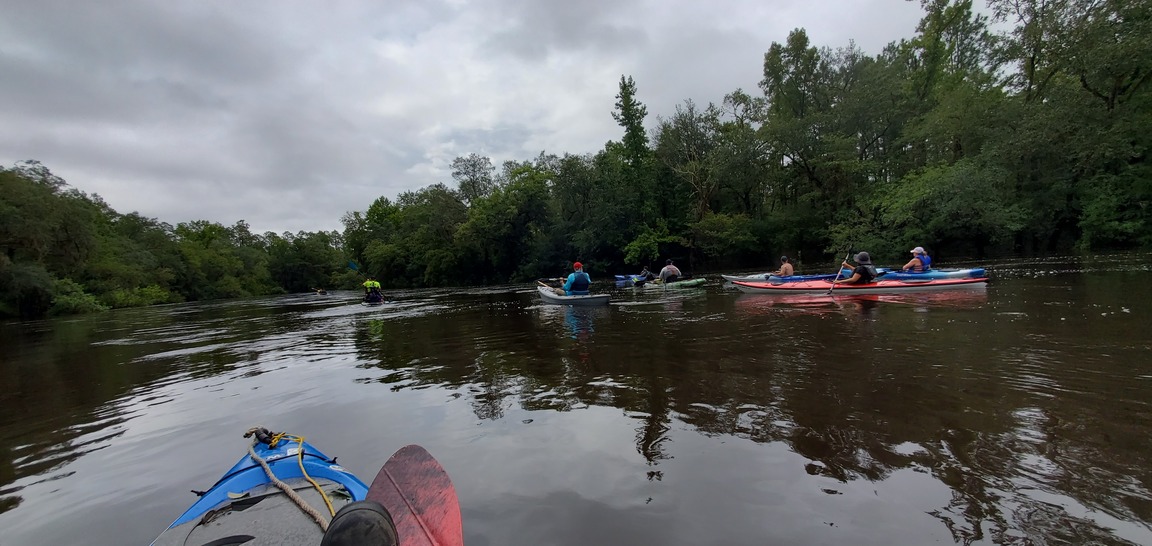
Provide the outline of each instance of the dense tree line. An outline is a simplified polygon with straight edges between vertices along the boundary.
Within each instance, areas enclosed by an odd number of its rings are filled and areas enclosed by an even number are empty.
[[[336,272],[345,269],[339,232],[254,235],[243,220],[230,227],[200,220],[174,226],[135,214],[119,214],[97,196],[89,196],[69,186],[38,162],[24,162],[0,172],[0,316],[35,316],[86,312],[111,308],[308,290],[314,286],[327,286]]]
[[[754,94],[738,89],[703,107],[688,100],[646,132],[647,110],[631,77],[621,77],[613,116],[623,135],[592,155],[548,154],[499,166],[475,153],[452,163],[452,185],[434,184],[344,215],[344,233],[252,234],[242,221],[230,227],[204,221],[170,226],[135,214],[119,215],[99,199],[71,189],[36,162],[0,171],[0,248],[0,314],[70,312],[107,307],[307,290],[315,286],[353,286],[364,272],[393,287],[502,283],[557,275],[578,258],[595,276],[630,270],[673,256],[692,269],[764,265],[781,253],[823,258],[852,246],[893,261],[906,257],[906,249],[923,245],[938,257],[1152,247],[1152,175],[1147,156],[1152,134],[1152,107],[1148,90],[1152,59],[1152,0],[989,0],[992,18],[1010,31],[992,33],[989,18],[973,11],[971,0],[921,0],[925,13],[913,38],[892,43],[871,57],[851,43],[837,49],[813,46],[802,28],[764,54],[763,78]]]
[[[900,262],[914,246],[926,246],[939,257],[1145,247],[1152,245],[1152,178],[1147,155],[1152,136],[1152,107],[1148,90],[1152,60],[1152,11],[1149,0],[991,0],[988,7],[1007,32],[992,33],[986,16],[973,12],[971,0],[922,0],[925,14],[913,38],[890,44],[879,55],[867,56],[851,43],[839,49],[815,48],[800,28],[765,53],[759,92],[734,91],[704,108],[688,100],[647,134],[636,82],[622,76],[614,115],[624,137],[591,155],[542,155],[529,161],[505,163],[499,171],[487,159],[474,154],[453,164],[457,190],[440,184],[375,203],[365,212],[344,217],[347,252],[392,286],[505,282],[557,275],[578,258],[594,273],[608,274],[673,257],[701,268],[764,265],[781,253],[821,258],[851,246]]]

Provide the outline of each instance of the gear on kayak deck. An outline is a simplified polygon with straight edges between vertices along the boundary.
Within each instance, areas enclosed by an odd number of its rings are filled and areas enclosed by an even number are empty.
[[[309,476],[303,462],[304,450],[304,438],[300,436],[289,435],[285,433],[273,433],[262,427],[254,427],[244,433],[244,437],[254,437],[249,449],[249,456],[262,467],[271,483],[283,491],[286,496],[317,523],[322,531],[328,531],[328,522],[320,512],[311,506],[290,487],[285,483],[278,479],[268,464],[255,450],[257,446],[262,444],[274,449],[279,441],[284,439],[297,441],[299,447],[296,453],[300,461],[300,467],[303,478],[307,481],[318,491],[326,506],[330,516],[334,517],[336,513],[324,489]]]
[[[370,487],[300,436],[254,427],[243,435],[252,439],[247,451],[209,490],[197,493],[199,498],[151,543],[155,546],[220,546],[232,544],[280,546],[287,545],[312,546],[378,545],[383,546],[463,546],[462,524],[456,492],[444,468],[421,446],[409,445],[397,451],[382,467]],[[323,504],[328,511],[315,509]]]

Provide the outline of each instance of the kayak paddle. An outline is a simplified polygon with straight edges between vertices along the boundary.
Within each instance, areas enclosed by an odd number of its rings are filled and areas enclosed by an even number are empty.
[[[842,273],[843,268],[843,264],[847,262],[847,260],[851,254],[851,244],[842,263],[838,268],[837,275],[827,293],[827,295],[831,295],[833,290],[836,285],[836,281],[839,280]]]
[[[368,490],[367,499],[378,502],[386,508],[392,517],[402,546],[463,546],[461,513],[456,491],[446,471],[432,455],[419,445],[408,445],[397,451],[382,467]]]
[[[539,285],[549,289],[558,295],[562,296],[567,295],[561,288],[554,287],[549,285],[545,283],[540,280],[536,280]]]

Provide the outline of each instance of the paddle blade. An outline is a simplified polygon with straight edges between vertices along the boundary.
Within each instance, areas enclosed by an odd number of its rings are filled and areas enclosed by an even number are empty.
[[[408,445],[396,452],[383,466],[373,481],[368,492],[367,499],[381,503],[391,514],[397,529],[401,546],[459,546],[463,544],[461,514],[456,492],[446,471],[425,449],[417,445]]]

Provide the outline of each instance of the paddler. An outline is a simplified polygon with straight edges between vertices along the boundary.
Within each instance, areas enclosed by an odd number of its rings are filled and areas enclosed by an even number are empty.
[[[582,263],[577,261],[573,263],[573,267],[574,271],[568,277],[563,287],[566,295],[589,295],[590,277],[582,270]]]
[[[873,282],[878,275],[878,273],[870,258],[869,253],[862,251],[855,255],[854,260],[857,264],[855,267],[846,261],[842,262],[842,267],[853,271],[852,277],[833,281],[834,284],[865,284]]]
[[[662,283],[674,282],[682,275],[681,271],[673,264],[673,260],[667,258],[665,267],[661,269],[659,276]]]

